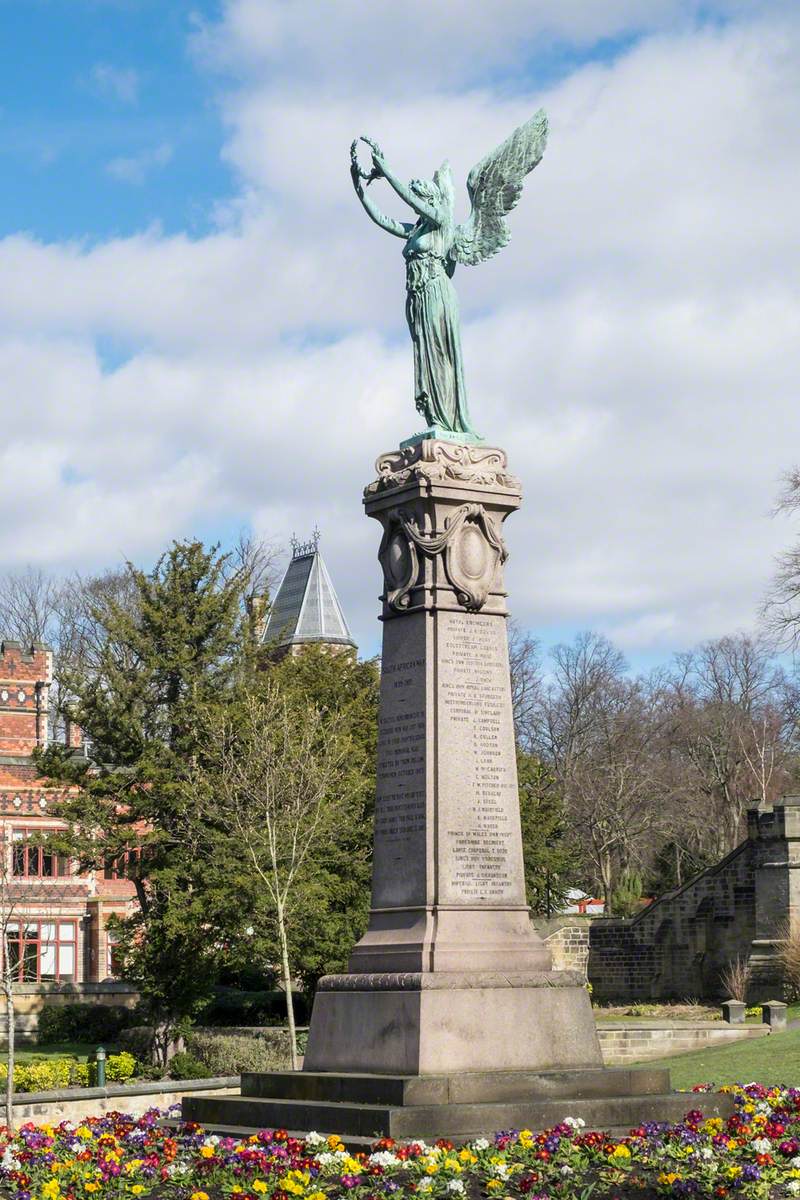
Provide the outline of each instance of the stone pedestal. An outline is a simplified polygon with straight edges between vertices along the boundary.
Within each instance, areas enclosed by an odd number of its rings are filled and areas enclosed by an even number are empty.
[[[472,1136],[511,1126],[554,1124],[570,1112],[604,1128],[681,1117],[689,1101],[666,1094],[669,1073],[604,1071],[588,993],[578,973],[552,971],[549,953],[530,922],[525,892],[506,628],[503,522],[521,503],[520,482],[508,472],[506,454],[498,449],[428,439],[378,459],[378,479],[365,490],[365,512],[380,522],[384,621],[372,899],[368,929],[351,954],[348,973],[322,979],[315,999],[303,1074],[246,1077],[241,1100],[186,1099],[184,1116],[222,1129],[276,1125],[358,1136]]]
[[[315,1003],[304,1069],[412,1073],[600,1065],[601,1059],[588,997],[578,976],[552,972],[549,952],[532,926],[526,905],[506,627],[503,522],[521,503],[520,482],[509,473],[503,450],[428,440],[378,459],[378,479],[365,490],[365,510],[383,526],[379,557],[384,574],[382,666],[372,900],[369,927],[349,959],[349,975],[322,980]]]

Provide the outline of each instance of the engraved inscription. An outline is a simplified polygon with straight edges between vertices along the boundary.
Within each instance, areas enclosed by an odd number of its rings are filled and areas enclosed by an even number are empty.
[[[442,859],[445,864],[443,883],[448,902],[501,902],[518,899],[521,884],[517,786],[510,702],[505,622],[489,615],[448,614],[439,627],[439,695],[440,753],[447,760],[442,779],[440,839]]]
[[[424,903],[426,892],[426,737],[424,623],[410,619],[417,628],[410,637],[400,638],[397,631],[387,629],[381,683],[381,699],[379,723],[373,878],[373,904],[378,907],[388,904]]]

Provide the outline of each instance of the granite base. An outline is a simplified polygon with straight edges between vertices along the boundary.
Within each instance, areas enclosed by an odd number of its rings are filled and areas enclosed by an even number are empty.
[[[312,1131],[338,1134],[350,1145],[366,1145],[378,1137],[468,1140],[510,1128],[546,1129],[570,1117],[583,1119],[589,1129],[625,1131],[647,1121],[679,1122],[698,1100],[687,1094],[669,1092],[669,1071],[662,1069],[591,1068],[585,1070],[540,1072],[474,1072],[411,1077],[384,1075],[293,1072],[242,1075],[241,1096],[219,1097],[194,1095],[184,1098],[181,1117],[214,1132],[242,1134],[265,1129],[285,1128],[298,1135]],[[709,1116],[727,1117],[734,1109],[730,1095],[710,1094],[702,1096],[702,1110]]]
[[[588,993],[578,972],[442,972],[328,976],[320,981],[312,1014],[304,1070],[410,1075],[445,1074],[466,1071],[521,1071],[602,1066],[602,1058]]]

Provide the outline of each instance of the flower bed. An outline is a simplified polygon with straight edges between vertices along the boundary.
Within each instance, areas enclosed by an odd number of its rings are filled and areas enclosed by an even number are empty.
[[[800,1195],[800,1089],[750,1087],[735,1090],[738,1110],[728,1121],[705,1119],[697,1107],[677,1126],[644,1125],[622,1139],[584,1130],[580,1121],[568,1119],[548,1132],[505,1131],[458,1148],[447,1142],[398,1144],[387,1138],[376,1142],[369,1153],[349,1153],[338,1137],[311,1134],[304,1140],[291,1139],[285,1131],[263,1132],[243,1140],[210,1136],[197,1126],[183,1125],[176,1131],[159,1126],[157,1109],[138,1119],[112,1114],[80,1124],[25,1125],[11,1141],[0,1129],[0,1193],[15,1200],[73,1200],[159,1196],[183,1200],[382,1200],[389,1196],[453,1199],[457,1197],[524,1197],[528,1200],[604,1200],[666,1196],[767,1198]],[[702,1105],[701,1095],[687,1100]]]

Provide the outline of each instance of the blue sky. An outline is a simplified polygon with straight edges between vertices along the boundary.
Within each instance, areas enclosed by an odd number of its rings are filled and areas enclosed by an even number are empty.
[[[43,239],[94,239],[130,233],[156,223],[166,232],[186,230],[199,235],[209,230],[215,202],[232,194],[231,172],[220,159],[223,132],[212,79],[198,69],[189,50],[189,37],[199,20],[215,17],[218,5],[151,0],[108,2],[83,0],[5,0],[0,5],[4,60],[0,94],[0,152],[7,185],[0,196],[0,227],[4,230],[30,230]]]
[[[0,354],[5,436],[0,455],[6,497],[0,569],[94,570],[129,556],[148,563],[175,536],[227,539],[246,526],[280,545],[320,524],[328,564],[362,649],[377,648],[375,532],[360,514],[360,494],[377,456],[414,430],[398,248],[366,222],[350,191],[347,150],[357,132],[377,137],[402,175],[422,174],[450,156],[463,211],[468,167],[542,103],[551,115],[551,142],[512,219],[512,244],[492,262],[457,274],[471,408],[489,439],[507,447],[527,490],[523,510],[509,522],[511,606],[522,624],[550,642],[591,626],[616,639],[636,665],[648,666],[704,638],[752,626],[775,559],[793,530],[769,516],[782,473],[795,463],[800,306],[796,294],[800,13],[790,0],[501,0],[491,8],[476,0],[408,1],[399,25],[392,5],[316,0],[0,0],[4,68],[0,81]]]

